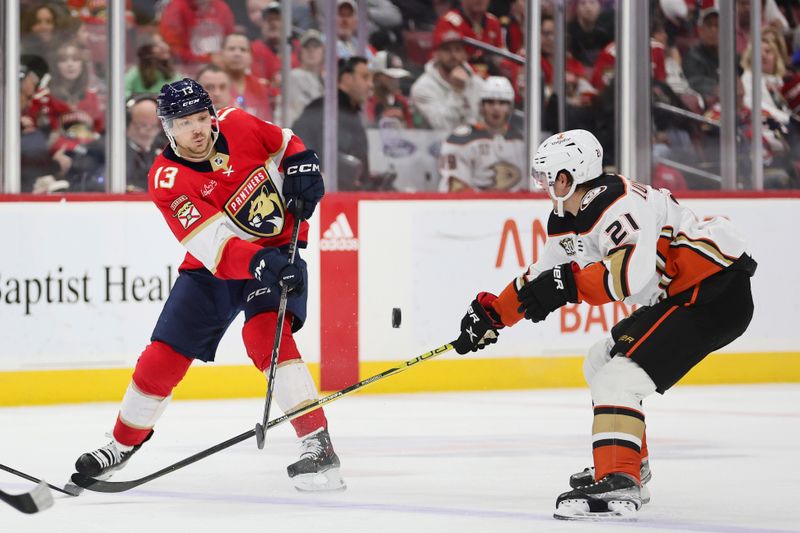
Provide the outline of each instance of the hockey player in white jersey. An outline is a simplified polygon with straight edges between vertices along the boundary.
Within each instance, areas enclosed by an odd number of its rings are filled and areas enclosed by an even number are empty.
[[[757,269],[744,240],[726,218],[699,219],[691,210],[679,204],[667,189],[657,190],[618,175],[602,173],[602,147],[594,136],[586,130],[573,130],[553,135],[538,147],[533,164],[534,178],[553,200],[554,209],[548,220],[548,236],[542,256],[498,295],[482,292],[475,298],[461,323],[461,333],[454,345],[459,354],[475,351],[497,341],[499,330],[526,318],[538,323],[568,302],[598,305],[618,300],[643,306],[613,327],[609,338],[600,340],[588,350],[583,369],[593,398],[593,467],[570,477],[571,490],[557,497],[555,517],[565,519],[630,519],[650,497],[644,485],[650,478],[642,400],[655,392],[664,393],[708,354],[728,344],[745,332],[754,311],[749,279]]]
[[[492,191],[516,191],[525,189],[527,181],[522,179],[526,173],[524,134],[510,124],[514,101],[514,91],[508,79],[500,76],[491,76],[484,81],[480,94],[480,108],[481,120],[476,123],[457,127],[442,145],[439,165],[441,177],[439,189],[443,192],[453,192],[465,190]]]

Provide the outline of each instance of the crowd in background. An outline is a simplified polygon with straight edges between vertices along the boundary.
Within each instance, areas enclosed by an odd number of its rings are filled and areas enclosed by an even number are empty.
[[[525,57],[525,0],[367,0],[367,49],[359,56],[357,1],[336,0],[336,50],[338,58],[338,189],[343,190],[393,190],[393,176],[370,165],[369,131],[393,132],[432,130],[443,133],[437,145],[439,191],[528,189],[522,144],[525,70],[519,63],[463,43],[465,36]],[[235,105],[266,120],[294,129],[309,146],[322,152],[323,86],[332,82],[324,71],[324,49],[331,44],[324,34],[322,0],[127,0],[125,81],[127,134],[127,190],[146,191],[147,170],[165,143],[156,114],[155,98],[162,84],[190,76],[207,89],[217,109]],[[106,191],[105,119],[108,102],[106,0],[21,0],[20,63],[22,192]],[[652,99],[706,118],[702,122],[655,107],[653,111],[653,183],[675,189],[720,187],[709,175],[719,175],[719,51],[719,12],[714,0],[651,0]],[[762,103],[765,188],[800,188],[800,0],[762,0],[762,50]],[[615,2],[611,0],[566,0],[565,103],[567,128],[584,128],[594,132],[606,148],[604,164],[612,170],[615,162]],[[750,188],[751,47],[750,0],[736,0],[738,186]],[[543,1],[540,32],[541,56],[535,75],[543,76],[543,132],[557,131],[559,102],[552,85],[556,29],[552,2]],[[291,6],[293,23],[287,48],[292,66],[288,80],[281,80],[281,10]],[[698,173],[671,167],[670,161],[689,162]]]

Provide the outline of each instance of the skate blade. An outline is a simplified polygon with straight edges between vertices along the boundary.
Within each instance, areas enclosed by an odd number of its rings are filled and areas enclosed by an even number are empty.
[[[643,484],[640,489],[640,496],[642,505],[649,503],[651,499],[651,494],[648,488]]]
[[[330,492],[343,491],[347,488],[338,468],[332,468],[323,472],[308,474],[300,474],[291,479],[294,484],[297,491],[302,492]]]
[[[559,506],[554,513],[554,518],[562,520],[587,521],[637,521],[637,508],[635,503],[630,501],[612,501],[608,502],[608,511],[593,512],[589,510],[588,504],[586,500],[564,500]]]

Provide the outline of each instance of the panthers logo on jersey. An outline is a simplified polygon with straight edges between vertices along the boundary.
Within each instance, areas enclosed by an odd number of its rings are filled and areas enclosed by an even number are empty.
[[[285,208],[282,200],[266,169],[262,167],[255,170],[226,203],[225,210],[234,222],[242,229],[248,233],[260,237],[271,237],[277,235],[282,231],[285,220]]]

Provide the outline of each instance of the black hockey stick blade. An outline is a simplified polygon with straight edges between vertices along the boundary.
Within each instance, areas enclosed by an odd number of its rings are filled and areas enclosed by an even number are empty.
[[[0,469],[22,478],[38,484],[44,482],[42,480],[2,464],[0,464]],[[48,483],[46,483],[47,487],[53,490],[66,495],[75,497],[78,496],[80,492],[74,489],[70,490],[68,486],[61,488]]]
[[[15,495],[0,491],[0,499],[11,506],[20,511],[27,514],[34,514],[51,507],[54,503],[51,491],[45,482],[40,482],[34,489],[26,493]]]
[[[196,454],[147,476],[138,479],[127,481],[119,481],[115,482],[99,480],[79,473],[72,474],[71,479],[74,484],[82,488],[97,492],[114,493],[123,492],[129,490],[193,463],[197,461],[250,438],[255,435],[255,430],[250,430]]]
[[[103,481],[75,472],[71,477],[72,482],[78,486],[95,492],[114,493],[124,492],[161,477],[250,438],[256,435],[256,430],[252,429],[230,439],[141,478],[127,481]],[[266,426],[264,431],[300,416],[357,391],[371,384],[404,371],[415,365],[453,350],[452,342],[441,346],[370,377],[300,408],[272,420]]]

